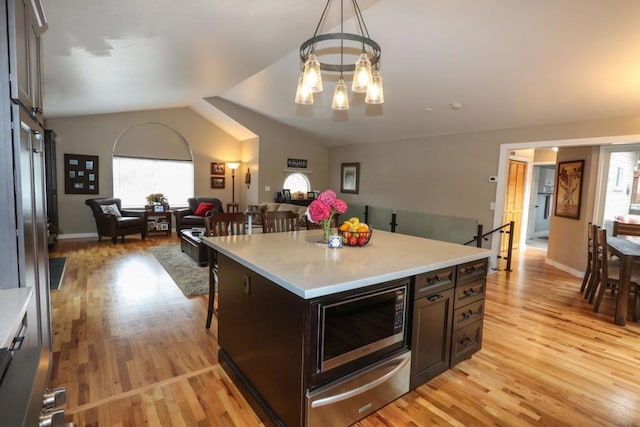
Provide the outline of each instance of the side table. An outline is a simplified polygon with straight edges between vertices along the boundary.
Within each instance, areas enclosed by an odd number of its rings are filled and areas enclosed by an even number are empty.
[[[148,222],[147,235],[154,233],[164,233],[168,236],[171,236],[172,222],[172,211],[169,210],[164,212],[148,212]]]

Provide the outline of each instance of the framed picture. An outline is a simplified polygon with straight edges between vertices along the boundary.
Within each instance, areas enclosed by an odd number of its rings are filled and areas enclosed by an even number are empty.
[[[163,213],[164,211],[164,206],[161,204],[154,204],[153,207],[153,211],[157,213]]]
[[[211,162],[211,175],[217,175],[224,176],[225,174],[225,163]]]
[[[223,177],[211,177],[211,188],[216,189],[224,189],[225,187],[225,178]]]
[[[577,220],[580,216],[581,198],[584,164],[584,160],[560,162],[558,164],[556,182],[556,193],[555,216],[564,217]]]
[[[360,163],[341,163],[341,192],[346,193],[359,194],[359,171]]]
[[[289,189],[283,189],[282,191],[282,195],[284,199],[289,200],[291,199],[291,193]]]
[[[64,153],[65,179],[65,194],[98,194],[99,192],[98,156],[74,154],[70,154]]]
[[[316,196],[315,192],[311,191],[312,192],[307,192],[307,199],[312,200],[313,200],[317,197]]]

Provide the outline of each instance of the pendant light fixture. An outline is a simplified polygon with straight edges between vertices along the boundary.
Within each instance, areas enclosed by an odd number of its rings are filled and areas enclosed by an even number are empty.
[[[318,34],[320,28],[325,20],[330,6],[333,0],[328,0],[312,37],[303,42],[300,48],[300,56],[304,66],[303,72],[299,79],[295,97],[295,103],[303,105],[313,104],[313,94],[323,91],[322,71],[340,73],[332,101],[332,110],[349,110],[348,90],[344,78],[344,74],[352,74],[352,83],[351,88],[354,93],[365,94],[365,103],[372,104],[380,104],[384,102],[382,83],[382,79],[379,72],[379,66],[381,51],[379,44],[370,38],[367,28],[356,0],[346,0],[352,4],[354,21],[359,34],[344,33],[344,0],[340,0],[340,33]],[[331,43],[340,41],[340,64],[335,64],[321,61],[319,57],[324,53],[328,55],[332,49]],[[351,55],[354,49],[360,49],[356,62],[345,64],[345,51]],[[346,50],[345,41],[352,43]]]

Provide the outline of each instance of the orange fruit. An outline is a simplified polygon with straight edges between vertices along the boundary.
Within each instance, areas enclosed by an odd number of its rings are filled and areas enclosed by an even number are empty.
[[[350,228],[350,223],[344,223],[340,225],[339,228],[340,231],[348,231]]]
[[[369,227],[365,224],[362,223],[358,226],[357,231],[360,232],[364,232],[369,231]]]

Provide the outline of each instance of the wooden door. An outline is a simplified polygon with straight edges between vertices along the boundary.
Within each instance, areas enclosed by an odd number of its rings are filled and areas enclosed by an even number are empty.
[[[503,216],[505,224],[511,221],[515,222],[513,233],[513,248],[516,249],[519,245],[520,233],[524,199],[526,162],[513,160],[509,160],[509,166],[507,188],[505,199],[504,214]],[[506,251],[508,247],[508,240],[509,236],[505,233],[502,238],[501,251]]]

